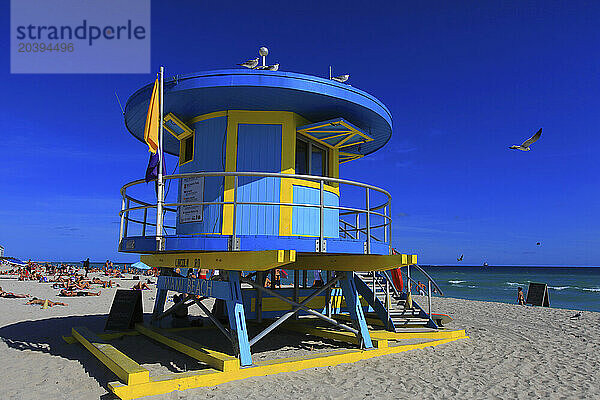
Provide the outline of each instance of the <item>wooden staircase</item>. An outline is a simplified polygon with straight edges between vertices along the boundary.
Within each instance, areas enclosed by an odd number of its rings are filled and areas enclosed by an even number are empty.
[[[367,319],[381,319],[388,328],[390,330],[398,332],[404,328],[412,328],[423,327],[438,328],[435,324],[429,317],[429,316],[413,299],[411,308],[405,308],[406,301],[404,293],[396,293],[387,283],[383,276],[369,272],[359,272],[355,275],[370,289],[368,293],[361,293],[375,311],[366,315]],[[381,307],[378,307],[377,302],[382,306],[385,313],[382,315]],[[386,303],[389,292],[389,304]],[[388,324],[384,322],[387,320]]]

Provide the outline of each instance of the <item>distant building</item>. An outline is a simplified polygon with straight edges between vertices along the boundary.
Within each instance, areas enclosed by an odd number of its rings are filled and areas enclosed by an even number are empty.
[[[0,246],[0,257],[3,257],[4,255],[4,247],[2,246]]]

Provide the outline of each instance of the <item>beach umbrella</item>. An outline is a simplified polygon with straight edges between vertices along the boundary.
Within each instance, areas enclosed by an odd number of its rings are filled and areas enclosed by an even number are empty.
[[[151,269],[151,267],[140,261],[141,262],[137,262],[131,265],[132,268],[134,268],[142,270],[146,270]]]
[[[21,267],[27,266],[27,263],[15,258],[13,258],[6,260],[10,263]]]

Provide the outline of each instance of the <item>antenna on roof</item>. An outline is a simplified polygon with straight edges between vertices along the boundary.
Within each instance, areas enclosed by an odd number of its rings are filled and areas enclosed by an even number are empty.
[[[330,64],[329,69],[329,78],[331,81],[332,77],[332,67]]]
[[[119,106],[121,109],[123,115],[125,114],[119,98],[117,93],[115,90],[115,95],[117,99]]]

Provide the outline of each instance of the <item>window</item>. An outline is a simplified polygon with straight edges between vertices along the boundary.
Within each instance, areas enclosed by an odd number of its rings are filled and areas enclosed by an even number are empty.
[[[308,169],[307,150],[308,144],[305,142],[297,139],[296,146],[296,153],[295,170],[296,174],[308,174]]]
[[[326,176],[326,163],[327,165],[326,158],[327,152],[323,149],[319,148],[313,144],[311,147],[311,161],[310,159],[311,165],[311,175]]]
[[[190,161],[193,159],[194,141],[194,135],[191,135],[181,140],[180,159],[180,165]]]
[[[300,174],[320,176],[327,176],[328,172],[328,153],[326,148],[303,138],[297,138],[296,145],[296,157],[295,168],[296,174]]]

